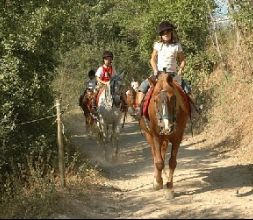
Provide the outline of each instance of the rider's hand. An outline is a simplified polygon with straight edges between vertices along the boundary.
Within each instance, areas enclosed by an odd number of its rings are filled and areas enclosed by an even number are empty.
[[[150,75],[148,78],[152,81],[156,81],[158,76],[156,75]]]
[[[158,74],[158,70],[154,70],[154,76],[157,76]]]
[[[182,77],[183,77],[183,72],[182,68],[179,68],[178,72],[176,73],[179,75]]]
[[[178,74],[172,79],[175,80],[180,86],[182,83],[182,76]]]

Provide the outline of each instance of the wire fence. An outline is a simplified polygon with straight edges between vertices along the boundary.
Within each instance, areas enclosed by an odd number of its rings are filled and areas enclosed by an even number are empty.
[[[58,152],[59,170],[60,174],[61,186],[64,187],[66,186],[65,176],[64,147],[63,136],[65,132],[64,131],[64,125],[62,121],[62,115],[65,114],[71,114],[74,110],[75,109],[69,110],[68,108],[69,104],[64,108],[62,108],[61,103],[59,99],[55,99],[55,103],[52,107],[48,109],[47,113],[55,109],[56,113],[39,118],[28,121],[17,123],[14,122],[10,129],[13,130],[18,127],[26,125],[28,125],[50,119],[55,118],[55,120],[53,124],[57,123],[57,138]]]

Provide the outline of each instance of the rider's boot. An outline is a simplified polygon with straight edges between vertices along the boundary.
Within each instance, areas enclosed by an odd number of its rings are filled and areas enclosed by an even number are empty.
[[[181,85],[181,86],[183,90],[187,96],[190,102],[191,108],[192,108],[199,114],[200,114],[202,109],[203,109],[203,105],[198,106],[196,103],[195,99],[192,94],[192,92],[191,94],[192,89],[188,82],[187,81],[183,79]]]
[[[190,93],[187,94],[187,95],[189,99],[191,107],[192,108],[199,114],[200,114],[203,108],[203,105],[198,106],[196,103],[196,101],[192,94]]]

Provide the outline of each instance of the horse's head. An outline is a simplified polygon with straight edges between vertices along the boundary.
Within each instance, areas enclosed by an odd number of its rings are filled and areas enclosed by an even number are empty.
[[[153,79],[149,79],[150,83],[154,85],[155,84],[155,87],[154,94],[156,94],[163,90],[164,91],[168,91],[166,92],[170,95],[168,96],[172,96],[174,92],[173,85],[173,75],[172,75],[168,73],[163,72],[159,72],[158,79],[154,84]]]
[[[111,78],[110,83],[111,94],[113,99],[113,103],[117,106],[119,106],[121,102],[122,95],[124,88],[123,80],[124,76],[124,73],[122,73],[118,75],[115,75]]]
[[[128,107],[135,107],[136,102],[135,104],[136,95],[138,91],[139,86],[139,82],[134,80],[132,81],[131,81],[130,85],[127,90],[125,94],[126,94],[126,103]]]
[[[136,93],[138,90],[139,86],[139,82],[134,80],[131,82],[131,87]]]
[[[85,94],[86,98],[91,99],[93,97],[94,93],[94,91],[92,89],[88,88],[85,90]]]
[[[83,109],[84,113],[84,114],[88,115],[91,110],[92,106],[92,100],[94,96],[94,91],[88,88],[86,88],[83,93],[79,98],[79,106]]]
[[[157,116],[157,118],[161,121],[157,123],[163,126],[161,126],[164,130],[163,129],[162,133],[166,134],[170,133],[171,130],[175,123],[176,119],[176,115],[178,114],[179,110],[180,109],[185,112],[189,112],[188,108],[187,99],[183,91],[178,84],[173,81],[173,79],[174,75],[172,74],[162,72],[158,77],[157,83],[156,83],[153,94],[154,100],[156,106],[155,109]]]

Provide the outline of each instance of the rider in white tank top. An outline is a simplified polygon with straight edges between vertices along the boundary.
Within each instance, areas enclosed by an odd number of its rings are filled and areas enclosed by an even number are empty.
[[[157,61],[157,65],[158,71],[163,71],[163,68],[167,68],[165,69],[169,72],[177,72],[177,67],[178,67],[177,63],[177,59],[178,53],[183,52],[182,47],[180,43],[166,44],[162,42],[155,42],[154,44],[154,48],[157,52],[158,54]]]
[[[175,30],[176,28],[174,25],[166,21],[164,21],[159,24],[158,33],[160,37],[160,42],[155,42],[153,47],[153,51],[151,55],[150,63],[153,70],[155,77],[159,71],[173,72],[175,76],[173,79],[178,82],[179,85],[181,85],[181,76],[183,76],[183,72],[185,65],[185,56],[183,52],[181,44],[178,41]],[[141,83],[136,96],[136,103],[137,107],[135,113],[136,116],[140,116],[140,106],[143,99],[149,87],[149,83],[148,78]]]

